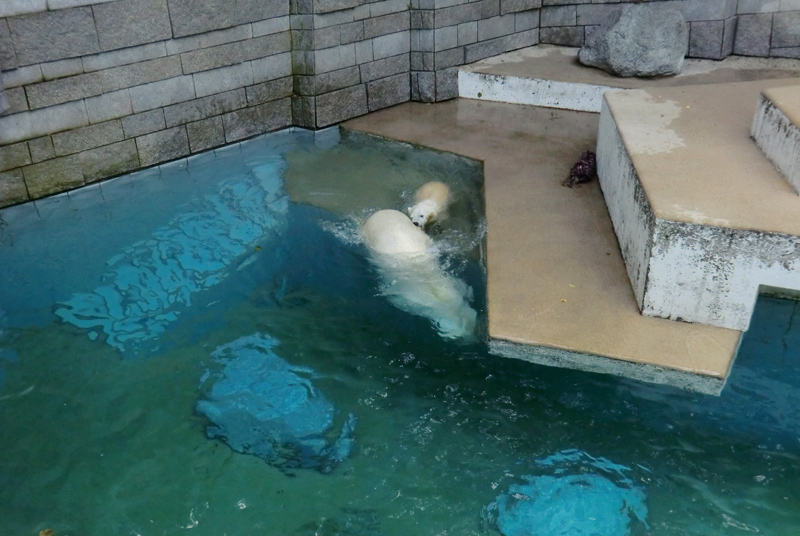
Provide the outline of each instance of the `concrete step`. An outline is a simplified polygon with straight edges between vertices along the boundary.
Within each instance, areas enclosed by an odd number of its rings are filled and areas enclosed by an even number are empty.
[[[778,169],[799,195],[800,193],[800,85],[788,87],[769,88],[762,91],[751,131],[751,136],[767,157]]]
[[[577,59],[577,48],[548,45],[538,45],[493,57],[459,68],[459,96],[463,98],[596,112],[600,112],[603,92],[612,89],[648,89],[664,87],[727,83],[778,78],[800,77],[800,60],[784,58],[755,58],[731,56],[721,61],[686,58],[681,74],[673,77],[652,79],[620,78],[601,70],[581,65]]]
[[[606,92],[600,120],[597,151],[598,175],[638,305],[644,315],[742,330],[747,330],[758,293],[765,287],[785,292],[800,290],[800,199],[771,164],[763,156],[749,135],[758,96],[767,86],[780,87],[796,84],[796,79]]]

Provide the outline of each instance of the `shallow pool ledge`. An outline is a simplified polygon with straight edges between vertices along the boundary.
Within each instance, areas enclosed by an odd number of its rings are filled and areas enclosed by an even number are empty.
[[[484,162],[486,216],[488,227],[486,250],[489,346],[492,353],[542,364],[620,375],[650,382],[662,383],[709,394],[718,394],[723,387],[739,345],[741,331],[641,316],[601,191],[597,182],[572,189],[560,185],[581,153],[596,146],[599,114],[463,99],[434,104],[408,103],[346,122],[344,127],[474,158]]]

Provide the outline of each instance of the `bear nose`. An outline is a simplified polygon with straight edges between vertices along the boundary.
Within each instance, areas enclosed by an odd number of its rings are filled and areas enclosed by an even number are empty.
[[[418,227],[420,226],[419,222],[413,222],[414,225]]]

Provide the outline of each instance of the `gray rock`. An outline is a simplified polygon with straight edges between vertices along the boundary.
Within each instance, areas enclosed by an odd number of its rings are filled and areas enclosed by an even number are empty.
[[[651,4],[624,5],[609,21],[608,25],[597,33],[593,41],[581,48],[578,57],[583,64],[603,69],[613,74],[623,77],[649,77],[674,75],[680,72],[688,46],[689,34],[688,26],[680,11]]]

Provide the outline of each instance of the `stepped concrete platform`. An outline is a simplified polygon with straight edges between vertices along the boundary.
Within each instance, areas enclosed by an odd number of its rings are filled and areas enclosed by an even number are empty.
[[[800,193],[800,85],[765,89],[761,95],[751,131],[751,135],[770,161],[771,160],[799,195]]]
[[[487,232],[488,328],[490,350],[496,354],[551,365],[622,375],[650,382],[670,384],[705,393],[721,392],[742,334],[735,330],[641,316],[598,182],[571,189],[560,185],[581,153],[596,146],[599,114],[462,99],[434,104],[408,103],[346,122],[344,127],[474,158],[484,162]]]
[[[652,79],[620,78],[601,70],[581,65],[577,59],[577,48],[548,45],[539,45],[500,55],[459,68],[459,96],[465,98],[598,112],[602,109],[602,94],[609,89],[643,89],[678,86],[729,83],[793,77],[800,77],[800,60],[784,58],[755,58],[731,56],[721,61],[686,58],[681,74],[673,77]]]
[[[597,147],[599,179],[640,310],[645,315],[705,324],[746,331],[759,293],[763,286],[789,293],[800,290],[800,199],[749,136],[758,97],[768,86],[779,87],[797,84],[797,78],[752,82],[607,92],[601,114]]]

